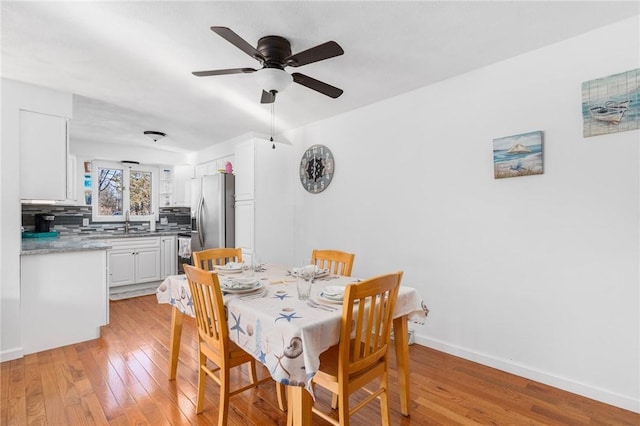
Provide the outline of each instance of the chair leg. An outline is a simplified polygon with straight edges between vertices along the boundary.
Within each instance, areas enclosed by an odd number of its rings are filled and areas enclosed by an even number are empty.
[[[335,410],[338,406],[338,395],[336,394],[332,394],[331,408]]]
[[[250,376],[250,379],[251,383],[255,383],[257,380],[256,365],[254,360],[252,359],[250,362],[249,372]]]
[[[389,394],[388,371],[385,371],[381,379],[380,387],[384,388],[384,392],[380,394],[380,408],[382,423],[383,426],[390,426],[390,417],[389,398]]]
[[[197,402],[196,413],[199,414],[203,412],[204,402],[204,397],[206,385],[205,381],[207,375],[202,367],[206,367],[206,357],[200,352],[199,359],[199,366],[198,385]]]
[[[284,384],[277,382],[276,381],[277,398],[279,407],[281,411],[287,411],[286,389]]]
[[[340,426],[349,426],[350,422],[349,413],[349,395],[346,389],[341,388],[339,393],[337,396],[338,403],[339,421]]]
[[[226,426],[227,422],[229,406],[229,400],[230,382],[229,369],[221,368],[219,373],[220,381],[220,400],[219,409],[218,426]]]

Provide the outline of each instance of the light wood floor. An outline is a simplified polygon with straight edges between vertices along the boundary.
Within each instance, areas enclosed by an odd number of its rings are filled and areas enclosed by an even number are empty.
[[[83,343],[30,355],[24,358],[0,364],[0,425],[73,425],[96,424],[131,425],[182,425],[193,424],[216,425],[218,388],[209,380],[204,414],[195,415],[197,349],[193,319],[185,319],[178,376],[175,381],[167,381],[170,306],[157,304],[155,296],[146,296],[133,299],[111,302],[110,325],[103,328],[102,338]],[[412,376],[412,413],[410,417],[400,416],[398,393],[391,394],[392,425],[444,425],[467,424],[530,425],[640,425],[640,415],[597,402],[413,344],[410,348]],[[266,383],[258,388],[232,397],[229,426],[286,425],[286,415],[277,408],[274,383]],[[354,425],[380,425],[378,404],[373,403],[351,419]],[[325,407],[330,400],[329,395],[318,392],[318,404]],[[244,369],[232,378],[237,382],[246,378]],[[314,425],[327,425],[323,420],[314,416]],[[394,374],[391,385],[396,389],[397,382]]]

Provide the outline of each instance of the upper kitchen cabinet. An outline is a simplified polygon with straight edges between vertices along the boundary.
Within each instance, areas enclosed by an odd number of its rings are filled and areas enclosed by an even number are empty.
[[[173,167],[174,175],[174,195],[173,204],[174,206],[189,207],[191,198],[190,193],[191,187],[190,183],[194,176],[194,166],[188,165],[177,165]]]
[[[31,111],[21,110],[19,114],[20,128],[20,193],[21,199],[32,200],[47,200],[64,201],[73,198],[69,180],[68,135],[68,118]]]
[[[67,181],[69,175],[68,164],[68,145],[67,124],[72,115],[73,103],[71,94],[2,78],[2,127],[3,147],[7,153],[15,151],[18,169],[16,174],[20,179],[20,198],[63,201],[75,198]]]
[[[220,170],[225,170],[226,163],[229,162],[234,163],[234,155],[226,155],[226,156],[218,158],[217,159],[198,164],[195,168],[195,177],[201,177],[207,175],[211,175],[216,174],[220,172]]]
[[[238,144],[235,149],[235,157],[236,161],[234,173],[236,176],[236,200],[252,200],[254,197],[255,163],[256,149],[256,144],[254,140],[250,140],[250,141]]]

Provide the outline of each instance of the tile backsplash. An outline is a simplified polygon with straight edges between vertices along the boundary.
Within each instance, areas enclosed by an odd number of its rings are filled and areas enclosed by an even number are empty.
[[[33,231],[35,227],[35,215],[39,213],[46,213],[54,215],[55,219],[52,224],[52,230],[57,230],[61,235],[87,234],[94,232],[102,232],[106,233],[121,231],[125,228],[123,222],[91,222],[92,206],[68,206],[56,205],[22,204],[22,225],[25,231]],[[190,207],[159,207],[159,219],[156,223],[156,231],[191,231]],[[130,230],[149,231],[149,221],[140,222],[130,221]],[[89,226],[83,226],[83,219],[88,219]]]

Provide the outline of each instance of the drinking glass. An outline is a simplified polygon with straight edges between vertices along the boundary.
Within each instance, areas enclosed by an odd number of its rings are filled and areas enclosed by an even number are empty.
[[[298,277],[297,286],[298,298],[301,300],[305,300],[309,299],[311,288],[312,283],[315,276],[316,266],[311,264],[306,260],[302,267],[298,268]]]
[[[312,278],[308,279],[300,276],[297,281],[297,292],[299,300],[308,300],[310,296],[312,282]]]

